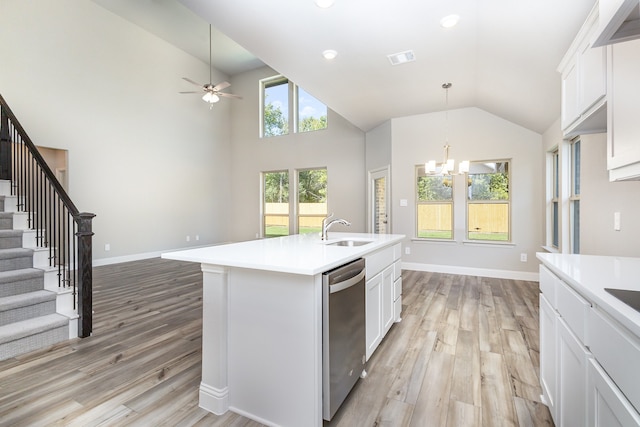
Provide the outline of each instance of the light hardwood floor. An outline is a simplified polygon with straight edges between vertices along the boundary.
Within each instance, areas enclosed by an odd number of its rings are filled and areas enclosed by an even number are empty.
[[[156,259],[94,268],[94,331],[91,337],[60,344],[48,349],[0,362],[0,426],[73,426],[238,426],[255,427],[261,425],[231,412],[219,417],[198,408],[201,353],[201,274],[199,265]],[[404,271],[403,320],[393,327],[368,364],[368,378],[359,381],[345,403],[328,426],[531,426],[552,425],[547,407],[540,403],[538,341],[538,283],[442,274]]]

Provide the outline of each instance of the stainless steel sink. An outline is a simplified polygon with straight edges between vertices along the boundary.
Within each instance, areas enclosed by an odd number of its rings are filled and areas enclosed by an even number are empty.
[[[344,239],[346,240],[341,240],[333,242],[327,243],[325,244],[332,246],[338,246],[355,247],[364,245],[374,242],[371,240],[358,240]]]

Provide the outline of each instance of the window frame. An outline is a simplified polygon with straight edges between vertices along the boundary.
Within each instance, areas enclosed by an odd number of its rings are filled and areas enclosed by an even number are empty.
[[[320,129],[316,129],[307,131],[300,131],[299,126],[300,118],[300,114],[299,110],[300,104],[299,98],[300,90],[299,86],[294,83],[286,77],[282,75],[275,75],[259,81],[260,116],[259,131],[259,137],[263,139],[300,133],[308,133],[328,129],[329,123],[329,108],[308,92],[302,89],[306,93],[324,106],[326,110],[326,126]],[[288,132],[276,135],[265,135],[265,115],[266,107],[265,103],[267,98],[266,91],[268,88],[287,83],[287,112],[286,119]]]
[[[414,183],[415,187],[414,191],[415,203],[415,239],[427,241],[439,241],[437,242],[455,241],[455,175],[439,175],[443,177],[448,176],[451,182],[451,195],[450,199],[438,200],[420,200],[418,180],[421,176],[430,176],[426,171],[425,164],[415,165],[415,172]],[[431,205],[449,205],[451,214],[450,220],[451,236],[449,237],[423,237],[419,236],[420,228],[420,206],[428,206]],[[422,170],[424,174],[420,175],[420,170]],[[435,174],[432,176],[439,176]]]
[[[261,171],[260,178],[261,182],[260,184],[261,192],[260,190],[261,204],[261,219],[260,236],[263,238],[269,238],[282,236],[281,234],[267,235],[267,227],[266,220],[267,216],[274,217],[286,217],[288,221],[287,228],[287,235],[291,235],[291,221],[292,215],[291,192],[291,172],[287,169],[283,169],[279,170]],[[266,178],[267,174],[272,174],[274,173],[287,173],[288,183],[288,199],[287,197],[288,210],[287,214],[275,214],[271,213],[267,214],[266,203]]]
[[[571,172],[570,181],[570,191],[569,204],[570,212],[569,219],[570,241],[570,250],[572,254],[580,254],[580,200],[581,162],[580,158],[581,148],[580,136],[570,141],[570,168]]]
[[[548,240],[547,244],[552,248],[556,250],[560,250],[561,233],[561,229],[560,225],[561,221],[560,204],[561,197],[560,196],[560,166],[560,147],[554,147],[549,153],[550,164],[549,171],[549,223]]]
[[[493,244],[512,244],[513,240],[512,231],[512,199],[513,195],[512,176],[512,159],[493,159],[489,160],[478,160],[470,161],[470,172],[465,173],[467,191],[465,198],[466,200],[465,241],[470,243]],[[492,200],[471,200],[470,195],[471,179],[470,175],[474,175],[471,171],[474,163],[479,164],[496,163],[504,163],[507,165],[508,195],[508,199]],[[486,205],[489,204],[507,204],[507,240],[477,239],[471,238],[469,226],[470,218],[470,205]]]
[[[326,217],[329,211],[328,204],[329,196],[328,187],[329,180],[328,177],[328,170],[326,166],[324,167],[316,167],[295,169],[295,189],[296,187],[295,196],[295,230],[297,234],[304,234],[313,233],[313,231],[306,233],[301,233],[300,228],[301,218],[311,218],[320,217],[316,214],[301,214],[300,204],[301,204],[299,195],[300,187],[300,173],[305,171],[324,170],[326,176],[325,199],[325,206],[326,208],[322,218]]]

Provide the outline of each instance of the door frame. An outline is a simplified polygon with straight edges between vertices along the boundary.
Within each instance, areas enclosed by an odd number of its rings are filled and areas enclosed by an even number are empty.
[[[390,179],[390,165],[385,166],[385,167],[368,171],[367,192],[367,233],[374,233],[375,212],[374,211],[375,199],[374,190],[375,192],[375,187],[374,183],[376,179],[385,178],[385,196],[387,220],[387,234],[392,234],[392,224],[390,218],[391,214]]]

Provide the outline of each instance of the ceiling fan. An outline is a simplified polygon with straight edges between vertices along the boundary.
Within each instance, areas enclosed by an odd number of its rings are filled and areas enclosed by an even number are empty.
[[[211,53],[212,49],[211,23],[209,26],[209,76],[209,83],[203,85],[183,76],[183,80],[200,87],[201,91],[181,91],[180,94],[201,94],[204,92],[202,99],[212,105],[220,100],[220,97],[224,97],[242,99],[242,97],[234,94],[222,92],[222,90],[230,86],[230,83],[225,81],[215,85],[211,83],[212,81],[212,66]]]

